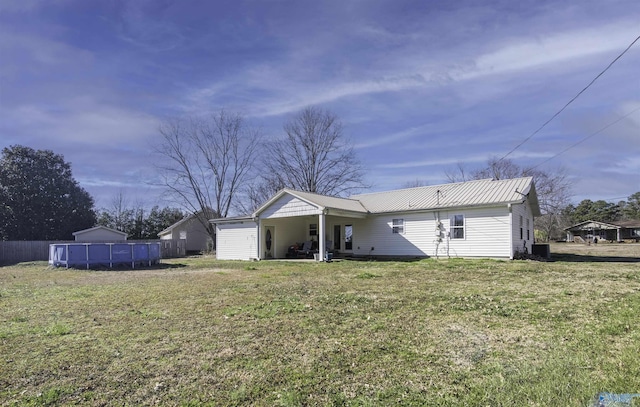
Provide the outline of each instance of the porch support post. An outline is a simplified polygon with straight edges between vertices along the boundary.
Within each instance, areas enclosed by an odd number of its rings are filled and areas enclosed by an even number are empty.
[[[262,221],[260,217],[258,217],[257,228],[257,258],[258,260],[262,260],[262,252],[261,254],[262,248],[262,239],[261,241],[262,235]]]
[[[617,242],[620,242],[621,240],[621,228],[619,227],[616,229],[617,233]]]
[[[324,259],[326,249],[325,234],[325,224],[326,216],[324,210],[319,214],[318,245],[319,255],[318,257],[319,261],[323,261]]]

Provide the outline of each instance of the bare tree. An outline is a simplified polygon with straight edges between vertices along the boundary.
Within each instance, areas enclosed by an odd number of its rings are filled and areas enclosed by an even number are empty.
[[[450,182],[456,182],[481,179],[505,179],[529,176],[533,177],[540,206],[543,216],[536,219],[536,229],[542,232],[545,239],[549,239],[563,225],[562,210],[569,202],[571,190],[565,169],[558,169],[552,172],[548,172],[541,170],[524,168],[519,166],[509,159],[503,160],[493,157],[488,160],[487,166],[471,171],[466,170],[463,164],[458,164],[454,171],[445,173]]]
[[[242,116],[221,111],[206,117],[193,117],[170,120],[164,123],[160,128],[161,141],[156,150],[160,157],[156,165],[162,177],[162,184],[177,203],[181,205],[197,217],[213,239],[215,230],[208,220],[217,217],[227,217],[239,196],[241,189],[252,174],[260,133],[247,125]]]
[[[285,137],[267,144],[264,162],[265,171],[263,176],[267,189],[284,187],[331,196],[341,196],[367,187],[364,181],[364,168],[356,156],[353,147],[344,138],[342,125],[336,115],[329,111],[314,107],[309,107],[304,109],[284,124]]]
[[[410,188],[423,187],[429,185],[427,181],[419,179],[420,178],[415,178],[414,180],[405,182],[402,186],[402,188],[406,188],[406,189]]]
[[[468,169],[464,165],[464,164],[459,162],[453,170],[445,170],[444,172],[445,176],[449,182],[463,182],[473,179],[470,176]]]

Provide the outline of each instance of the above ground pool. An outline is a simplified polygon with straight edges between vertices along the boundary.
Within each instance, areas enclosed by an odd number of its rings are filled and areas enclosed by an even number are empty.
[[[50,244],[49,251],[49,264],[56,267],[93,268],[98,268],[105,267],[109,268],[118,267],[129,267],[134,268],[144,266],[150,266],[159,262],[161,256],[159,242],[151,243],[68,243]]]

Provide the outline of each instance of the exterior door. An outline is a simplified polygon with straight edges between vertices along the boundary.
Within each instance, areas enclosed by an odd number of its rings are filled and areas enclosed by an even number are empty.
[[[275,250],[275,226],[266,226],[265,229],[264,241],[265,253],[265,259],[275,258],[276,255]]]
[[[349,224],[344,226],[344,230],[345,242],[344,247],[345,251],[350,252],[353,250],[353,226]]]
[[[342,226],[340,225],[334,225],[333,238],[333,249],[337,251],[343,250],[342,249],[341,244],[342,240],[341,236],[342,236],[341,230]]]

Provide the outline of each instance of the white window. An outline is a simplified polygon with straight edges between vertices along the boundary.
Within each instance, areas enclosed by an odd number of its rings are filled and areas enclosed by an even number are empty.
[[[351,225],[345,225],[345,250],[349,250],[349,251],[353,249],[353,226]]]
[[[451,228],[451,239],[465,239],[465,222],[464,215],[454,215],[451,219],[450,230]]]
[[[530,240],[530,219],[528,218],[526,219],[527,235],[527,240]]]
[[[392,233],[397,234],[404,234],[404,219],[393,219],[392,222]]]

